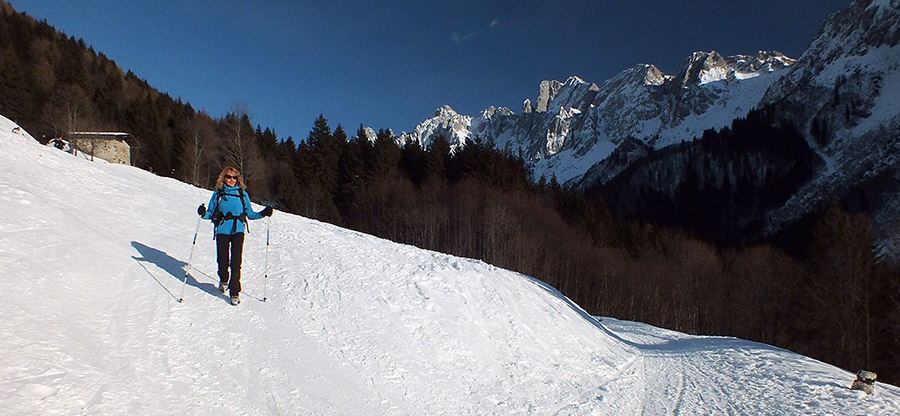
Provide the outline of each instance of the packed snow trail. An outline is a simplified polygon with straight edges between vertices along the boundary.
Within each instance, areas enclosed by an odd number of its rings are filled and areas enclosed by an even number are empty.
[[[878,383],[875,396],[848,390],[852,373],[779,349],[738,339],[693,337],[609,318],[601,324],[545,283],[479,262],[418,249],[280,212],[271,217],[267,302],[263,302],[267,221],[251,221],[244,248],[242,304],[234,306],[218,291],[211,224],[201,223],[182,303],[178,303],[197,220],[195,207],[208,199],[211,192],[127,166],[88,161],[39,144],[26,135],[11,133],[14,124],[0,117],[0,289],[4,297],[0,330],[0,408],[5,415],[186,414],[198,415],[337,414],[431,415],[436,414],[900,414],[900,389]]]

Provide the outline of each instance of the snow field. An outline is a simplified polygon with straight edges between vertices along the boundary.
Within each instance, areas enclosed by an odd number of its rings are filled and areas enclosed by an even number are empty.
[[[198,204],[208,201],[211,192],[126,166],[89,161],[40,145],[25,135],[9,133],[15,125],[0,117],[0,279],[2,324],[0,328],[0,408],[5,415],[186,414],[415,415],[454,414],[900,414],[900,389],[878,383],[875,396],[849,390],[852,373],[774,347],[731,338],[690,336],[608,317],[600,324],[554,289],[537,280],[476,261],[417,249],[281,212],[268,219],[251,222],[244,248],[242,305],[234,307],[218,292],[211,224],[202,221],[191,256]],[[267,226],[270,233],[268,281],[264,280]],[[183,270],[189,271],[181,304]]]

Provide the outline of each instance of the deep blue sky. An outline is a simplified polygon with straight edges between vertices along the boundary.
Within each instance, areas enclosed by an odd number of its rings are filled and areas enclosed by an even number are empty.
[[[360,125],[408,132],[444,104],[471,116],[490,106],[505,106],[518,113],[525,98],[535,99],[542,79],[564,80],[573,74],[597,85],[637,63],[653,63],[666,73],[676,73],[691,52],[715,50],[725,55],[754,54],[759,50],[777,50],[796,58],[803,52],[824,18],[850,4],[849,0],[763,0],[739,2],[717,0],[603,1],[382,1],[378,2],[282,0],[175,0],[163,2],[140,0],[8,0],[14,8],[78,38],[160,90],[218,118],[244,102],[255,124],[275,129],[279,137],[306,138],[318,114],[324,115],[333,129],[340,123],[351,136]]]

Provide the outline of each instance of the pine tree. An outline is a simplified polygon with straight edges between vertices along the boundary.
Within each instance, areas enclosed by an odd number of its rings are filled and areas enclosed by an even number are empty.
[[[376,140],[374,144],[374,155],[373,168],[376,175],[381,176],[388,176],[397,172],[401,157],[401,150],[395,141],[390,131],[382,129],[380,129],[377,134]]]
[[[311,148],[316,148],[321,140],[326,140],[331,137],[332,133],[327,121],[323,114],[320,114],[314,122],[313,128],[310,132],[306,140],[307,145]]]
[[[295,165],[295,171],[301,169],[299,177],[304,178],[301,182],[305,187],[303,191],[304,209],[302,214],[340,225],[340,215],[334,199],[338,189],[338,164],[341,152],[341,145],[334,136],[324,116],[320,114],[306,140],[298,153],[298,161],[299,165]]]
[[[451,165],[450,161],[451,157],[451,148],[448,141],[445,136],[440,135],[434,138],[426,153],[424,177],[426,181],[438,181],[446,179],[449,177],[459,178],[454,173],[449,171]]]
[[[401,164],[402,168],[407,177],[416,185],[419,186],[425,182],[428,176],[427,169],[426,170],[428,156],[417,141],[409,141],[402,147]]]

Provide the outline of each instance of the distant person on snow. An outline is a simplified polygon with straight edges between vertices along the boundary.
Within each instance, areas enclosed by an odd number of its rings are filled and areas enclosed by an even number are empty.
[[[240,278],[241,274],[242,250],[244,239],[245,226],[248,220],[255,220],[272,215],[273,211],[272,207],[267,207],[259,212],[252,211],[249,196],[244,190],[245,186],[238,171],[232,167],[226,167],[219,174],[214,192],[208,204],[208,211],[202,203],[198,208],[198,214],[204,219],[212,220],[215,226],[215,237],[217,249],[218,276],[220,280],[219,291],[224,294],[227,288],[230,293],[231,302],[234,306],[240,303],[239,294],[241,290]]]

